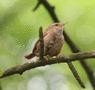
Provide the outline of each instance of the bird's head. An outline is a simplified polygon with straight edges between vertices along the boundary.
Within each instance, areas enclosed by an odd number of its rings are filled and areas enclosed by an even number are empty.
[[[62,23],[55,23],[50,26],[54,28],[57,30],[62,30],[62,32],[64,28],[64,24]]]
[[[54,23],[51,25],[47,27],[49,28],[45,29],[50,31],[54,30],[53,31],[62,33],[64,29],[64,26],[66,23],[65,24],[61,23]]]

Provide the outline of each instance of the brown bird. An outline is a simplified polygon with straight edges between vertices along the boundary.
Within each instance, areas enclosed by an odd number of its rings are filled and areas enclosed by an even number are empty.
[[[44,56],[52,56],[50,57],[57,56],[59,54],[64,43],[64,38],[63,34],[64,24],[60,23],[55,23],[51,25],[46,29],[46,30],[43,35],[44,45]],[[85,86],[77,72],[71,61],[67,60],[67,63],[74,76],[78,82],[81,86],[81,87],[85,88]],[[38,40],[35,45],[33,49],[32,53],[28,54],[30,55],[25,56],[25,58],[30,59],[36,56],[38,56],[39,58],[40,52],[40,47],[41,49],[40,44],[40,40]]]
[[[64,38],[63,34],[64,24],[60,23],[55,23],[49,26],[48,27],[43,34],[44,46],[44,56],[51,56],[49,57],[57,56],[60,52],[64,42]],[[34,48],[33,49],[32,53],[28,54],[30,55],[25,56],[25,58],[30,59],[36,56],[39,57],[40,49],[40,40],[38,40],[35,44]]]

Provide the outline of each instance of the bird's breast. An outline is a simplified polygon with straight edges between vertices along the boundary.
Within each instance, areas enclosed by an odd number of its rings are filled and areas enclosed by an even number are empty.
[[[48,50],[48,54],[51,56],[57,56],[60,52],[64,42],[64,38],[63,34],[61,35],[58,34],[54,35],[52,40],[49,40],[53,42],[53,43]]]

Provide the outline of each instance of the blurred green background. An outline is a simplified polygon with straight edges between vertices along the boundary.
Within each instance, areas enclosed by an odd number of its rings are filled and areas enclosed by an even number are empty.
[[[37,11],[33,12],[33,9],[37,3],[37,0],[0,0],[0,75],[2,75],[2,72],[8,68],[12,67],[13,66],[25,63],[27,61],[24,59],[24,55],[28,54],[32,49],[34,44],[38,37],[38,31],[40,26],[44,27],[45,28],[53,22],[50,17],[45,8],[41,5]],[[50,4],[55,6],[56,8],[55,10],[57,15],[61,22],[68,22],[65,26],[65,30],[67,33],[78,47],[83,51],[90,51],[95,49],[95,0],[89,0],[91,1],[83,0],[48,0]],[[21,75],[15,75],[5,78],[1,79],[0,82],[2,89],[0,90],[83,90],[79,85],[73,76],[67,65],[68,64],[57,64],[55,65],[47,66],[34,69],[27,71],[20,76]],[[79,62],[77,61],[78,62],[74,62],[74,64],[79,74],[84,82],[86,86],[86,90],[92,90],[92,88],[87,77],[87,76],[84,71]],[[67,44],[65,43],[63,48],[62,49],[61,54],[68,55],[71,53],[71,52]],[[95,60],[89,60],[87,61],[91,68],[95,71]]]

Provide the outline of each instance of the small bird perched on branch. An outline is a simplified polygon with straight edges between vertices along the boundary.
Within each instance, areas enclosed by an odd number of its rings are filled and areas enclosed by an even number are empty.
[[[59,54],[64,43],[64,38],[63,34],[64,24],[60,23],[55,23],[51,25],[50,25],[42,35],[43,37],[42,36],[44,43],[43,41],[44,45],[43,46],[44,48],[41,48],[41,44],[42,46],[41,41],[40,39],[42,38],[40,37],[41,38],[37,41],[33,49],[32,53],[28,54],[30,55],[25,56],[25,58],[30,59],[36,56],[39,57],[43,56],[41,54],[41,49],[43,49],[44,53],[42,54],[45,56],[51,56],[49,57],[57,56]],[[81,86],[81,87],[85,88],[85,86],[77,72],[74,66],[70,60],[67,60],[67,63],[74,76],[78,82]]]
[[[64,38],[63,34],[64,24],[60,23],[55,23],[49,26],[48,27],[43,34],[44,46],[44,56],[51,56],[49,57],[57,56],[60,52],[64,42]],[[36,56],[39,57],[40,49],[40,40],[39,40],[35,43],[32,53],[28,54],[30,55],[25,56],[25,58],[30,59]]]

